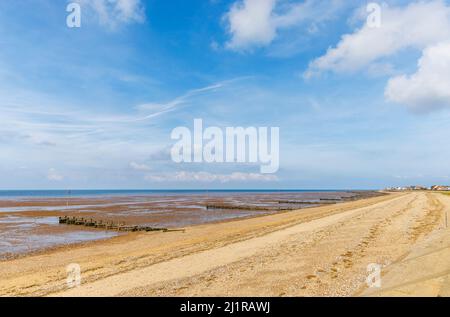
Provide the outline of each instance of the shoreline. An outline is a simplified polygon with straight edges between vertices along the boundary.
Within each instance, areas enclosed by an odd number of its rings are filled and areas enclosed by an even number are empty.
[[[189,227],[186,233],[148,233],[132,234],[101,241],[95,241],[76,246],[62,247],[56,250],[43,252],[39,254],[0,262],[0,272],[4,278],[0,285],[0,295],[7,295],[11,292],[17,295],[44,295],[65,287],[65,266],[73,262],[78,262],[88,272],[84,278],[86,282],[147,266],[177,257],[250,239],[326,216],[388,200],[404,194],[394,194],[333,205],[312,208],[245,219],[233,220],[212,224],[205,224]],[[35,273],[36,265],[44,261],[46,274]],[[97,271],[95,275],[89,274],[93,271]],[[7,268],[16,267],[17,271]],[[55,281],[54,276],[59,276]]]
[[[331,205],[363,199],[374,196],[380,196],[384,194],[373,191],[366,191],[362,192],[316,192],[306,194],[306,200],[316,197],[317,202],[305,202],[302,208],[293,208],[289,205],[284,204],[284,209],[277,206],[276,202],[285,197],[292,197],[292,193],[273,194],[269,193],[259,194],[248,193],[239,195],[201,196],[196,195],[192,196],[183,195],[173,196],[153,196],[150,200],[145,196],[133,196],[82,198],[75,198],[69,202],[60,198],[35,198],[28,200],[22,200],[10,201],[0,200],[0,230],[7,229],[15,224],[8,221],[17,221],[17,227],[23,218],[31,222],[35,219],[53,219],[57,222],[58,217],[74,217],[106,222],[104,214],[107,222],[124,223],[130,226],[155,227],[174,229],[184,228],[208,223],[213,224],[283,213],[301,209],[305,210],[316,205]],[[1,255],[0,261],[41,254],[51,250],[56,250],[78,245],[85,245],[98,240],[114,239],[118,237],[102,237],[116,232],[116,231],[80,226],[71,226],[63,224],[55,224],[51,225],[47,223],[28,230],[29,234],[33,234],[37,242],[40,234],[44,234],[43,239],[49,239],[53,234],[56,238],[59,234],[92,234],[92,241],[69,241],[52,245],[35,246],[30,250],[5,252]],[[159,219],[166,222],[179,222],[181,226],[160,226],[147,223],[153,219]],[[182,226],[184,219],[189,219],[189,214],[196,215],[198,219],[189,224]],[[157,215],[145,213],[146,209],[157,209],[161,207],[164,211]],[[217,204],[225,207],[212,211],[207,207],[211,204]],[[166,202],[175,209],[164,210]],[[117,231],[119,238],[127,233]],[[134,213],[121,216],[124,211]],[[296,203],[294,207],[301,205],[301,203]],[[196,208],[188,206],[197,204]],[[197,216],[202,212],[205,216]],[[319,198],[321,197],[335,197],[333,198]],[[144,210],[140,216],[140,210]],[[205,218],[200,217],[211,217],[211,219]]]
[[[59,249],[17,259],[0,262],[0,296],[393,296],[450,296],[450,271],[447,263],[450,259],[450,230],[444,223],[445,216],[450,212],[450,196],[425,192],[397,193],[338,204],[218,223],[192,226],[184,233],[141,233]],[[383,267],[382,278],[385,289],[368,289],[365,283],[369,263],[380,263]],[[66,283],[66,265],[77,263],[81,266],[82,283],[79,288],[68,289]]]
[[[23,253],[17,253],[10,257],[4,258],[0,258],[0,263],[2,262],[24,258],[31,256],[35,256],[44,255],[55,252],[66,250],[67,248],[88,247],[107,241],[115,242],[119,243],[123,240],[128,236],[132,236],[144,234],[140,232],[124,232],[117,236],[103,239],[93,240],[75,243],[56,245],[51,247],[39,249],[34,251]],[[182,229],[188,230],[195,227],[205,225],[211,225],[234,222],[237,221],[258,218],[267,216],[267,214],[255,214],[255,215],[238,218],[226,219],[209,222],[205,224],[196,224],[191,226],[187,226]],[[275,215],[287,213],[291,212],[293,210],[282,210],[270,215]],[[102,231],[102,230],[93,228],[91,229],[88,227],[83,227],[83,230],[90,231]],[[170,232],[160,233],[163,234],[170,234]]]

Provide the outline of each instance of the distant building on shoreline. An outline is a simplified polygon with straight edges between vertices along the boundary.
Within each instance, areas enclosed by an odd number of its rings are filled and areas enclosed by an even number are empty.
[[[398,187],[390,187],[385,190],[392,191],[418,191],[429,190],[429,188],[423,186],[419,186],[415,185],[417,186]]]
[[[450,186],[436,185],[434,185],[429,188],[424,186],[420,186],[416,185],[416,186],[394,187],[389,187],[385,189],[388,191],[402,191],[419,190],[423,190],[442,191],[450,191]]]
[[[435,191],[450,191],[450,186],[436,185],[434,185],[429,188],[422,186],[420,186],[416,185],[416,186],[396,187],[390,187],[385,189],[388,191],[424,191],[428,190]]]
[[[434,191],[450,191],[450,186],[434,185],[435,186],[431,186],[431,190]]]

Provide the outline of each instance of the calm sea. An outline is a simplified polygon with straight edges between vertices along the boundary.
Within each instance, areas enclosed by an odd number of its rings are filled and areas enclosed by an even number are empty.
[[[116,196],[141,195],[166,195],[181,194],[185,195],[194,194],[213,194],[248,193],[279,193],[324,192],[342,192],[347,190],[266,190],[129,190],[123,189],[125,190],[0,190],[0,198],[36,197],[67,197]]]

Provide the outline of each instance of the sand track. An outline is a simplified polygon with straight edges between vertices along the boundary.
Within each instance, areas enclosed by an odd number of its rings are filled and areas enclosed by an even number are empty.
[[[406,290],[396,291],[396,285],[403,287],[438,279],[440,293],[433,292],[434,296],[448,292],[448,270],[450,266],[444,261],[427,274],[407,280],[399,278],[400,282],[395,279],[405,271],[422,272],[421,267],[410,267],[423,264],[419,259],[444,255],[449,259],[449,249],[443,247],[436,251],[423,244],[433,240],[444,241],[442,235],[448,232],[443,224],[444,214],[450,207],[450,197],[439,194],[417,192],[405,194],[398,194],[342,204],[224,223],[192,227],[183,235],[145,234],[77,247],[72,250],[59,250],[45,254],[11,261],[0,262],[0,295],[100,296],[162,296],[167,295],[186,296],[302,296],[327,295],[331,296],[408,294]],[[366,289],[367,266],[371,263],[383,264],[383,282],[390,291]],[[73,262],[81,263],[83,282],[82,287],[65,290],[65,265]],[[420,249],[430,251],[415,258],[408,258]],[[431,289],[427,284],[423,292]]]

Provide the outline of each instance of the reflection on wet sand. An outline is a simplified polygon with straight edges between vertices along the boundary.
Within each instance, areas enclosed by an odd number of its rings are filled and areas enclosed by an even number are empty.
[[[75,243],[108,238],[118,235],[118,232],[89,228],[59,225],[57,217],[81,217],[89,219],[122,223],[132,226],[145,226],[169,228],[177,228],[206,223],[224,221],[237,218],[253,217],[304,208],[379,195],[374,192],[343,192],[272,192],[257,193],[251,192],[217,192],[205,194],[187,194],[183,193],[166,195],[157,194],[134,196],[121,196],[54,198],[25,198],[0,200],[0,259],[64,244]]]

